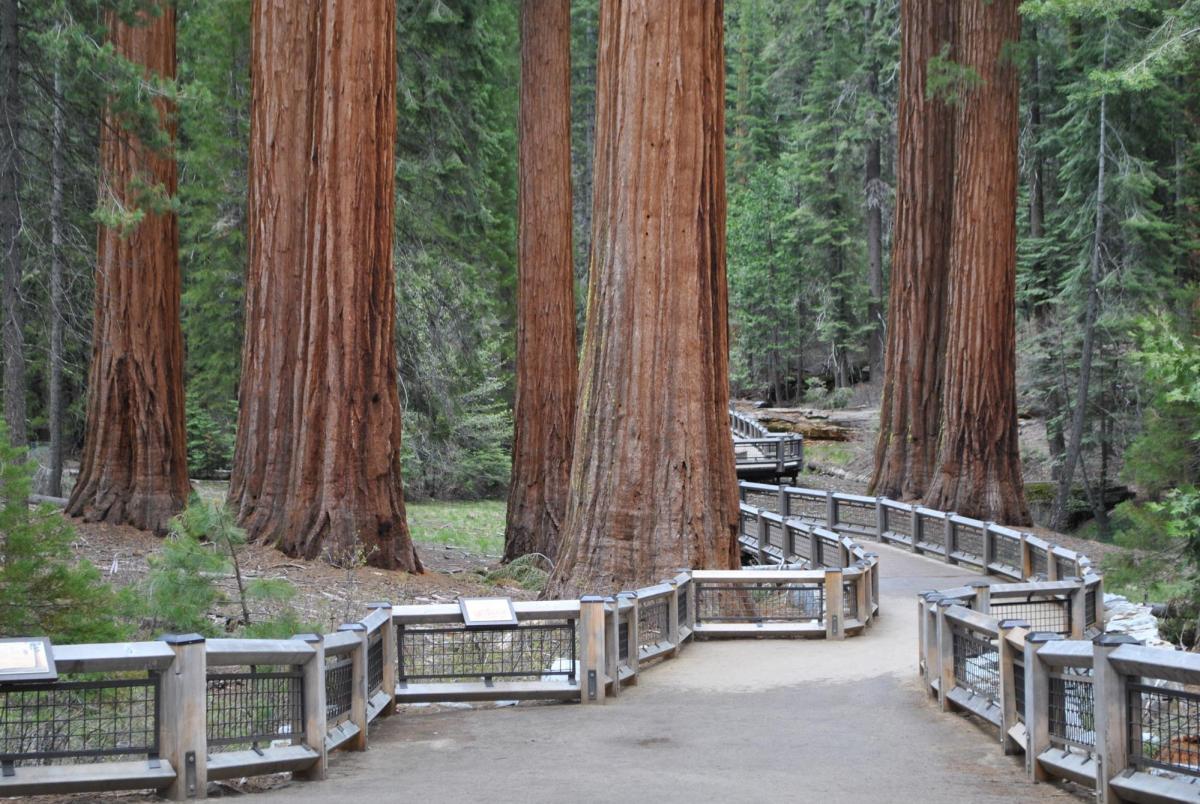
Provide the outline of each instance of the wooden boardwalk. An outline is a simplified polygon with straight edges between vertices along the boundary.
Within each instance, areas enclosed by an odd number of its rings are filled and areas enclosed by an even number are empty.
[[[325,784],[294,783],[259,798],[297,803],[329,800],[331,790],[345,800],[457,802],[542,802],[643,800],[690,801],[990,802],[1083,800],[1055,786],[1025,782],[1019,759],[1001,754],[993,730],[986,731],[965,717],[947,717],[922,690],[917,675],[915,593],[980,579],[978,574],[881,545],[881,614],[867,637],[843,642],[768,640],[695,643],[679,658],[647,671],[638,684],[604,706],[538,704],[476,709],[410,708],[373,726],[369,751],[339,755]]]

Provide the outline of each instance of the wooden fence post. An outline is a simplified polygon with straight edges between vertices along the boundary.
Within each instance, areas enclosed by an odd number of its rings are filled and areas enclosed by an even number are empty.
[[[972,607],[975,611],[984,614],[990,614],[990,585],[988,581],[984,580],[975,580],[969,584],[974,590],[975,595]]]
[[[1050,543],[1046,549],[1047,557],[1047,565],[1046,580],[1051,581],[1066,580],[1059,577],[1058,568],[1058,564],[1054,552],[1058,545]]]
[[[603,675],[605,670],[604,598],[597,595],[587,595],[580,599],[580,626],[581,663],[580,680],[581,703],[588,704],[597,703],[602,704],[605,700],[605,688]]]
[[[870,623],[872,615],[870,596],[870,582],[868,566],[865,562],[859,561],[855,566],[861,571],[855,581],[856,604],[858,612],[858,619],[864,624]]]
[[[844,640],[844,610],[843,587],[843,573],[841,568],[826,568],[825,573],[825,617],[826,639]]]
[[[933,690],[933,681],[940,677],[940,658],[937,611],[942,596],[936,592],[930,592],[925,595],[923,615],[923,632],[924,642],[923,646],[925,662],[925,689],[930,694],[935,694]]]
[[[943,559],[945,563],[953,565],[958,563],[951,555],[954,550],[955,536],[955,527],[951,519],[956,514],[951,512],[943,512]]]
[[[822,539],[817,531],[816,527],[810,527],[808,532],[809,542],[809,554],[810,552],[809,564],[812,569],[818,569],[824,566],[823,557]]]
[[[953,626],[945,615],[945,610],[956,604],[954,600],[939,599],[937,603],[937,631],[938,665],[939,674],[938,679],[938,698],[941,711],[946,712],[951,711],[952,704],[948,696],[955,685],[953,642]]]
[[[759,563],[764,565],[769,563],[767,557],[766,547],[768,543],[768,522],[763,515],[763,509],[759,508],[756,515],[757,552]]]
[[[1017,710],[1017,695],[1014,662],[1019,653],[1008,641],[1009,636],[1015,629],[1023,629],[1027,630],[1031,627],[1028,621],[1019,619],[1006,619],[999,622],[998,650],[1000,678],[1001,717],[1000,738],[1005,755],[1013,755],[1022,749],[1009,732],[1019,723],[1025,713]],[[1024,653],[1020,652],[1020,659],[1024,662]]]
[[[995,523],[991,522],[985,522],[982,529],[982,552],[983,574],[986,576],[991,574],[990,566],[995,560],[995,535],[992,529]]]
[[[1128,741],[1129,723],[1127,678],[1112,665],[1110,659],[1112,652],[1123,645],[1140,644],[1136,639],[1124,634],[1100,634],[1093,641],[1093,687],[1095,740],[1099,763],[1097,771],[1097,796],[1100,804],[1109,804],[1122,801],[1109,782],[1123,773],[1128,766]]]
[[[387,619],[381,627],[383,660],[382,676],[383,682],[382,691],[387,695],[388,701],[380,712],[381,716],[388,716],[394,713],[396,704],[395,696],[398,673],[398,656],[397,633],[391,614],[393,606],[390,602],[379,602],[369,604],[368,608],[373,610],[378,609],[384,610],[387,615]]]
[[[632,606],[627,616],[628,663],[631,670],[631,676],[629,682],[630,686],[636,686],[638,682],[639,666],[639,606],[636,591],[623,591],[618,594],[618,598],[627,598]],[[581,688],[584,683],[581,678]]]
[[[363,623],[352,623],[339,626],[338,631],[350,631],[358,633],[359,641],[351,651],[352,663],[351,674],[352,696],[351,701],[350,720],[358,729],[358,733],[353,740],[347,743],[347,749],[357,751],[366,750],[368,739],[368,720],[367,703],[369,694],[367,669],[366,665],[369,635]]]
[[[605,598],[605,658],[606,674],[611,682],[609,694],[616,697],[620,694],[619,642],[619,603],[615,597],[609,596]]]
[[[161,638],[175,654],[172,664],[161,674],[159,730],[160,756],[170,762],[176,773],[175,781],[164,791],[165,797],[175,801],[207,797],[207,670],[205,637],[193,634],[165,635]]]
[[[672,658],[679,656],[681,648],[679,622],[679,605],[678,582],[673,578],[666,581],[670,586],[672,591],[668,599],[668,617],[667,630],[668,640],[674,648],[668,656]]]
[[[781,517],[785,520],[790,517],[790,508],[789,499],[786,492],[786,486],[781,482],[778,487],[778,500],[777,505]]]
[[[295,773],[294,778],[310,781],[320,781],[326,778],[328,757],[325,742],[327,726],[325,659],[323,636],[312,633],[296,635],[291,639],[302,641],[312,646],[316,652],[302,667],[303,677],[302,682],[305,724],[305,744],[317,753],[318,759],[311,767]]]
[[[1033,574],[1033,569],[1032,546],[1028,541],[1030,534],[1026,533],[1021,533],[1020,538],[1020,569],[1022,581],[1029,579]]]
[[[837,512],[836,508],[837,504],[834,496],[834,492],[826,490],[826,527],[830,530],[834,530],[837,522]]]
[[[1076,588],[1070,594],[1070,639],[1084,639],[1087,631],[1086,600],[1087,586],[1082,577],[1071,578],[1076,584]]]
[[[1037,632],[1026,635],[1024,656],[1025,684],[1026,761],[1029,778],[1034,781],[1045,781],[1050,778],[1038,761],[1038,756],[1050,746],[1049,731],[1049,672],[1036,653],[1040,646],[1048,642],[1062,640],[1061,634]]]
[[[911,537],[910,548],[913,553],[921,553],[917,543],[923,540],[923,525],[920,518],[919,511],[919,506],[915,504],[910,504],[911,530]]]
[[[872,611],[872,617],[881,616],[882,610],[878,605],[880,600],[879,591],[879,554],[876,552],[867,552],[863,554],[867,561],[869,568],[870,581],[869,585],[870,595],[870,603]]]
[[[884,497],[880,496],[875,496],[875,503],[876,522],[875,535],[876,540],[882,543],[884,540],[883,535],[886,529],[887,522],[886,519],[886,510],[883,504]]]

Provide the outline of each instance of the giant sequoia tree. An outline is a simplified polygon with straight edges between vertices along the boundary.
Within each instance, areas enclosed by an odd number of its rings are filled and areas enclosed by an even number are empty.
[[[25,365],[23,330],[23,315],[20,296],[22,269],[20,234],[22,223],[19,197],[21,145],[20,132],[22,126],[20,32],[17,0],[0,0],[0,347],[3,357],[3,413],[12,443],[23,446],[26,440]]]
[[[954,4],[934,0],[903,0],[901,4],[901,51],[898,126],[896,212],[886,348],[886,363],[878,439],[871,488],[877,494],[906,499],[920,498],[926,491],[933,472],[941,414],[940,397],[945,336],[943,325],[951,240],[954,139],[954,110],[942,97],[927,92],[930,60],[949,54],[954,37]]]
[[[1015,524],[1028,523],[1029,516],[1023,493],[1016,412],[1015,299],[1019,107],[1018,71],[1013,54],[1021,31],[1017,0],[963,0],[959,7],[957,56],[967,77],[957,89],[955,179],[953,199],[955,218],[950,254],[946,357],[943,379],[942,425],[936,470],[925,501],[933,507]]]
[[[239,439],[238,481],[231,491],[252,536],[270,539],[291,555],[419,571],[421,567],[408,533],[400,474],[401,420],[394,341],[395,295],[392,262],[394,156],[396,125],[395,4],[389,0],[328,0],[310,5],[263,0],[255,5],[255,89],[252,138],[251,250],[242,400],[249,407]]]
[[[724,91],[722,3],[663,3],[656,0],[602,0],[599,31],[595,164],[590,286],[565,537],[548,591],[555,594],[614,589],[658,579],[677,567],[732,567],[737,563],[735,474],[727,421],[728,381],[727,289],[725,276]]]
[[[164,531],[168,519],[182,508],[188,493],[182,372],[183,350],[180,323],[180,281],[177,220],[163,200],[176,192],[176,166],[169,149],[149,146],[124,127],[122,118],[110,108],[101,131],[100,160],[101,204],[116,210],[137,210],[142,219],[122,226],[99,227],[92,359],[89,376],[86,434],[79,476],[66,510],[89,521],[132,524],[136,527]],[[143,67],[152,87],[155,79],[175,77],[175,13],[172,4],[163,4],[131,26],[110,13],[110,37],[117,53]],[[155,102],[166,132],[174,139],[173,111],[164,98]]]
[[[519,112],[518,263],[518,301],[515,419],[512,474],[507,514],[505,559],[536,552],[553,558],[557,552],[566,507],[575,407],[576,357],[572,238],[570,86],[570,0],[524,0],[521,7],[521,84]]]

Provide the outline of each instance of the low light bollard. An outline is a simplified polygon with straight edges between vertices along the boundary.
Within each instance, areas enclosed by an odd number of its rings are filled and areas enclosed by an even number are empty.
[[[605,598],[597,595],[585,595],[580,600],[580,618],[579,622],[581,650],[580,685],[580,699],[582,704],[605,703],[605,688],[604,677],[606,668],[605,655]]]
[[[165,797],[175,801],[205,797],[207,792],[207,737],[206,686],[207,670],[205,637],[193,633],[180,635],[165,635],[160,639],[170,646],[175,655],[171,666],[164,671],[161,677],[159,732],[159,744],[162,757],[170,762],[176,773],[175,781],[163,792]]]
[[[320,781],[326,779],[328,754],[326,749],[325,738],[327,727],[324,638],[318,634],[302,634],[291,637],[314,647],[315,653],[303,666],[303,700],[305,723],[305,744],[317,754],[318,759],[309,768],[294,772],[294,778],[310,781]]]
[[[354,632],[360,640],[351,653],[352,663],[351,674],[352,694],[351,701],[350,722],[357,727],[358,732],[347,747],[351,750],[361,751],[366,749],[368,737],[368,719],[367,704],[368,694],[367,655],[369,635],[365,626],[361,623],[349,623],[339,627],[338,632]]]

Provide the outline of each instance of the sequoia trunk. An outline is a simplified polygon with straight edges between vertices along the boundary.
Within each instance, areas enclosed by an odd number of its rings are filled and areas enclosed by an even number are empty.
[[[959,90],[954,206],[957,218],[952,240],[941,434],[937,467],[926,501],[931,507],[955,511],[968,516],[1014,524],[1027,524],[1030,520],[1023,492],[1016,413],[1015,338],[1016,219],[1018,172],[1017,152],[1019,125],[1018,71],[1011,53],[1021,34],[1017,0],[963,0],[959,7],[958,46],[959,62],[979,75],[979,83]]]
[[[725,223],[722,3],[664,3],[653,0],[602,0],[599,40],[594,208],[590,285],[565,536],[547,592],[553,594],[615,590],[660,579],[680,566],[731,568],[738,563],[736,479],[728,423],[728,352]]]
[[[505,560],[539,552],[552,560],[557,553],[566,505],[570,467],[577,377],[573,273],[570,126],[570,0],[524,0],[521,7],[521,74],[519,115],[518,294],[515,418],[512,475],[507,514]]]
[[[286,507],[270,533],[286,553],[312,559],[322,555],[336,564],[366,562],[377,567],[422,570],[408,531],[401,482],[401,414],[394,333],[395,287],[392,258],[396,116],[395,3],[390,0],[324,0],[317,15],[313,77],[312,170],[306,214],[304,273],[300,289],[296,335],[300,349],[292,405],[294,439]]]
[[[936,457],[945,338],[944,319],[951,236],[954,138],[954,110],[943,100],[927,94],[928,63],[954,41],[953,4],[934,0],[902,0],[896,206],[880,428],[870,488],[876,494],[903,499],[919,498],[927,490]]]
[[[105,226],[99,228],[92,358],[89,376],[85,442],[79,477],[67,507],[68,513],[93,521],[128,524],[164,533],[168,519],[183,507],[189,491],[186,464],[177,218],[163,207],[161,200],[144,195],[141,188],[157,185],[169,197],[176,193],[176,167],[172,153],[151,149],[120,127],[120,121],[110,113],[102,129],[100,147],[100,197],[123,209],[141,208],[145,217],[128,231]],[[173,4],[163,4],[143,25],[129,26],[109,14],[110,38],[118,53],[145,68],[147,75],[175,77],[175,14]],[[173,115],[164,99],[155,102],[172,141],[175,135]]]
[[[0,0],[0,159],[0,286],[0,341],[3,354],[3,413],[12,444],[26,444],[25,362],[20,284],[23,270],[20,251],[21,214],[18,190],[20,183],[20,129],[23,124],[20,86],[19,29],[17,0]]]
[[[252,11],[252,88],[249,154],[248,235],[249,256],[245,297],[245,323],[239,398],[239,418],[229,498],[241,524],[254,538],[278,533],[286,514],[295,425],[293,396],[298,362],[299,297],[305,268],[306,214],[311,170],[313,81],[315,53],[316,7],[287,0],[255,0]]]

